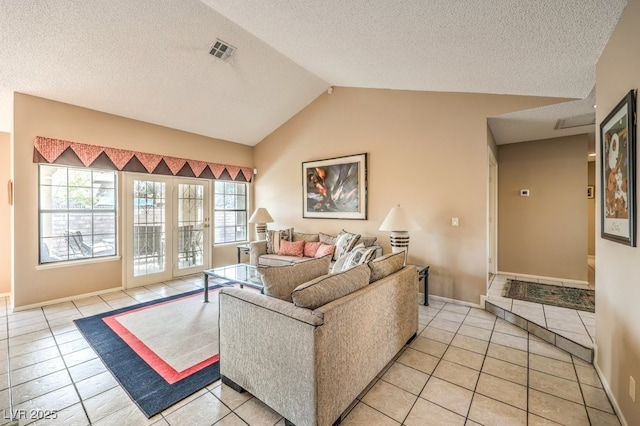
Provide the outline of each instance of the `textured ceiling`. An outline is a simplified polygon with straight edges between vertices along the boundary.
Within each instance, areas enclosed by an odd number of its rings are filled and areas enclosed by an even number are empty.
[[[234,0],[120,0],[98,1],[46,0],[0,0],[0,131],[11,131],[11,92],[18,91],[217,138],[254,145],[302,109],[331,85],[393,89],[534,95],[586,99],[595,84],[595,65],[627,1],[621,0],[569,0],[524,2],[519,0],[405,0],[401,1],[363,0],[304,0],[292,1]],[[239,49],[228,63],[219,62],[207,53],[217,37]],[[518,140],[501,120],[513,117],[501,117],[491,123],[499,143]],[[547,113],[578,115],[585,105]],[[530,121],[537,114],[548,114],[538,109],[520,118]]]

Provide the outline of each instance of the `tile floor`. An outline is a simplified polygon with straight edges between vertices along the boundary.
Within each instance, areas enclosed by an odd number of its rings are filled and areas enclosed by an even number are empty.
[[[570,425],[620,425],[593,366],[482,310],[455,304],[432,301],[429,307],[420,306],[419,336],[386,367],[355,402],[343,421],[344,425]],[[4,407],[1,424],[8,423],[12,413],[56,411],[56,418],[37,421],[21,420],[19,424],[112,425],[284,425],[283,419],[251,395],[238,393],[217,382],[150,419],[146,419],[116,382],[74,326],[74,319],[202,287],[202,277],[191,277],[129,291],[121,291],[16,313],[9,312],[7,299],[0,308],[0,349],[3,353],[1,368],[0,404]]]

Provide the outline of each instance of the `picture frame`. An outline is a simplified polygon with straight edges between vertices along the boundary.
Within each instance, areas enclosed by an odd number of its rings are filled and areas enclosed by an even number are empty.
[[[636,246],[636,193],[635,189],[636,169],[636,91],[631,89],[600,124],[600,142],[601,162],[600,167],[601,189],[601,237],[616,242],[634,247]]]
[[[367,220],[367,153],[358,154],[313,161],[302,162],[303,210],[303,218],[349,219],[358,220]]]

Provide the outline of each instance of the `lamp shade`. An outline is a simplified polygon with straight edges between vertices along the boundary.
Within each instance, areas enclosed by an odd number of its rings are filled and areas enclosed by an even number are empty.
[[[273,219],[267,210],[266,208],[259,208],[254,211],[254,212],[249,219],[248,223],[271,223],[275,221]]]
[[[380,227],[379,230],[384,231],[409,231],[420,230],[420,226],[411,218],[405,209],[397,205],[390,210]]]

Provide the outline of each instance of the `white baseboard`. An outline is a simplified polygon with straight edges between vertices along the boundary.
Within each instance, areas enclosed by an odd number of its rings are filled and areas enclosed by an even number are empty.
[[[115,288],[107,289],[94,292],[71,296],[39,303],[17,307],[17,308],[12,306],[12,312],[18,312],[22,311],[66,302],[89,297],[96,296],[107,293],[123,290],[123,287],[117,287]]]
[[[552,277],[526,274],[500,271],[496,274],[503,275],[515,277],[519,277],[532,279],[536,279],[556,281],[560,281],[566,283],[571,283],[575,284],[588,285],[588,281],[580,280],[576,280],[564,278]]]
[[[461,305],[477,308],[482,308],[482,305],[464,301],[438,296],[433,295],[429,295],[429,300],[435,300],[447,303],[451,303]],[[424,298],[421,299],[424,300]]]
[[[629,426],[626,420],[624,417],[617,401],[614,397],[611,390],[610,386],[606,380],[605,381],[604,375],[600,368],[598,364],[598,349],[596,344],[594,343],[593,347],[594,353],[594,359],[593,364],[602,384],[604,390],[613,406],[614,410],[618,417],[620,421],[622,426]]]

